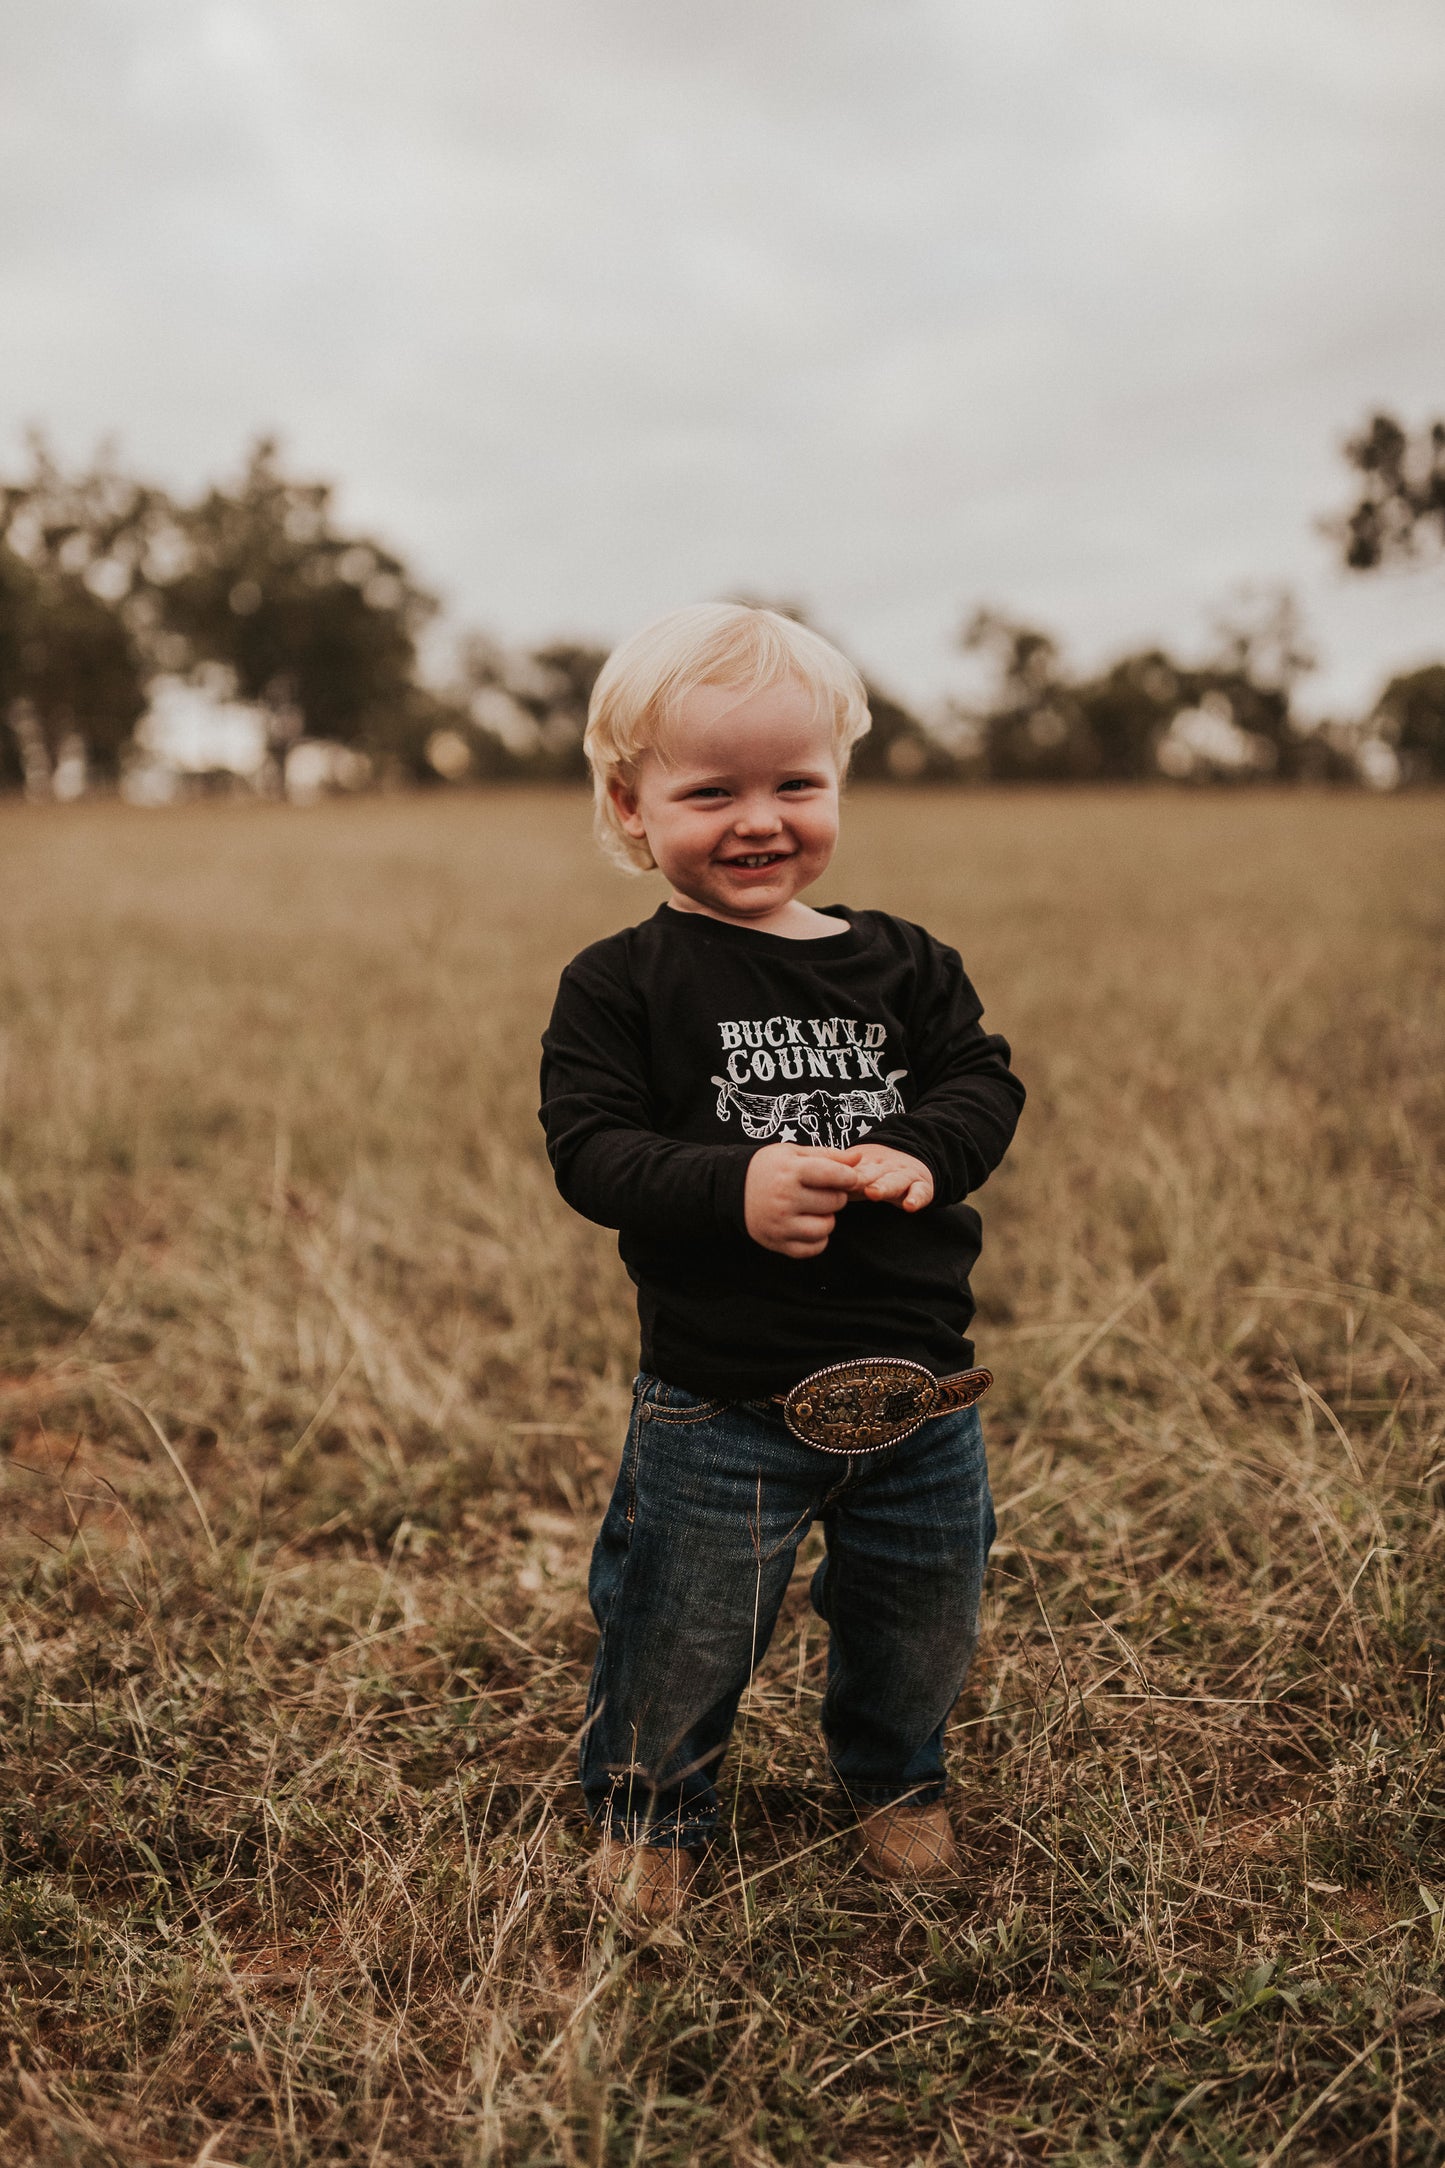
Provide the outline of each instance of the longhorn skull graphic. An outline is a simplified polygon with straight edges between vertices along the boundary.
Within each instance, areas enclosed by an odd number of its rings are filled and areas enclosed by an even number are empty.
[[[777,1137],[783,1129],[795,1129],[809,1145],[845,1151],[887,1115],[905,1111],[897,1084],[908,1072],[902,1069],[888,1073],[883,1089],[769,1094],[743,1091],[729,1079],[713,1076],[711,1082],[718,1087],[717,1117],[724,1122],[736,1108],[746,1137],[761,1141]]]

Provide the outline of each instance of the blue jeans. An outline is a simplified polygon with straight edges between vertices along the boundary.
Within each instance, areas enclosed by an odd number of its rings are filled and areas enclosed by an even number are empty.
[[[600,1632],[579,1763],[592,1820],[627,1840],[698,1847],[712,1837],[720,1805],[715,1780],[743,1691],[769,1643],[799,1545],[815,1518],[825,1527],[827,1554],[811,1581],[811,1603],[831,1629],[822,1725],[832,1768],[848,1801],[862,1811],[900,1800],[932,1801],[944,1791],[943,1730],[974,1653],[983,1572],[996,1530],[980,1422],[972,1409],[936,1418],[894,1447],[845,1458],[796,1441],[770,1403],[708,1401],[646,1374],[636,1381],[631,1423],[616,1484],[593,1554],[588,1593]]]

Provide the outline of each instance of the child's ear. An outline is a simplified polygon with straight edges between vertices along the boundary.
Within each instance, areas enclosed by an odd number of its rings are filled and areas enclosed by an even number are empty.
[[[621,773],[613,773],[608,782],[608,793],[624,832],[637,840],[645,840],[645,829],[638,808],[636,784]]]

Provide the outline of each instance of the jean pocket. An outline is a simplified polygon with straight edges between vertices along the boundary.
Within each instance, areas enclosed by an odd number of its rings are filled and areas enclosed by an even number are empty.
[[[697,1396],[684,1388],[654,1377],[643,1380],[640,1396],[641,1412],[646,1422],[677,1426],[705,1423],[716,1418],[735,1403],[725,1398]]]

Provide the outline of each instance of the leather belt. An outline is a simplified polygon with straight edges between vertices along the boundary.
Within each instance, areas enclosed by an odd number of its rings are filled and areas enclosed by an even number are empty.
[[[851,1360],[829,1365],[808,1375],[784,1394],[770,1396],[782,1408],[788,1429],[800,1440],[822,1451],[844,1455],[868,1453],[902,1441],[933,1417],[962,1410],[977,1402],[994,1382],[988,1369],[971,1369],[939,1379],[921,1365],[902,1358],[880,1357]]]

